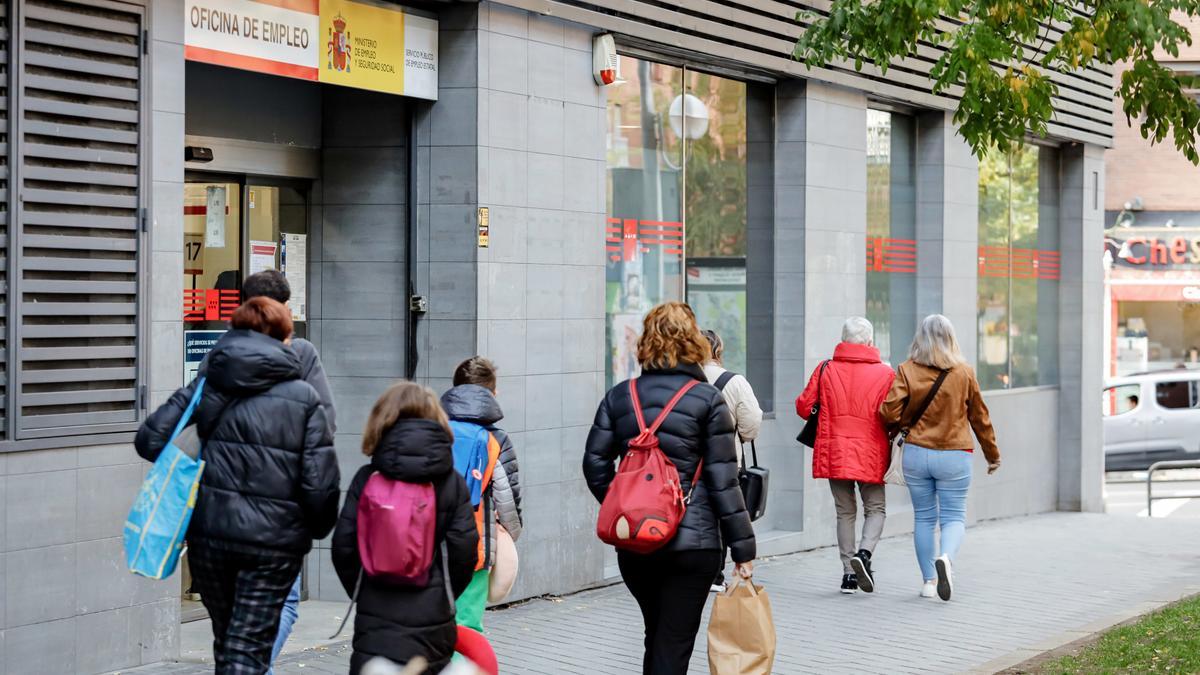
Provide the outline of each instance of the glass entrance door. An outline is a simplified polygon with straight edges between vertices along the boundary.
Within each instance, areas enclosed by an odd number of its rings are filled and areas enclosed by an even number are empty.
[[[285,273],[292,291],[290,302],[296,337],[308,337],[307,241],[309,210],[309,184],[303,183],[198,174],[188,175],[184,193],[183,331],[184,382],[192,381],[205,355],[228,328],[228,320],[241,301],[242,283],[247,276],[270,268]],[[198,595],[191,592],[191,577],[185,554],[181,567],[183,623],[208,618]]]
[[[246,187],[246,209],[248,225],[247,265],[248,275],[270,268],[282,271],[288,279],[292,294],[289,304],[295,324],[295,336],[308,338],[307,247],[308,223],[308,208],[307,191],[293,185],[261,185],[252,183]]]

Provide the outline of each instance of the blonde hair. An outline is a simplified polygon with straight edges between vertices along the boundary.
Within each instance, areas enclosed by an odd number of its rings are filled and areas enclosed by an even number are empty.
[[[437,396],[432,389],[409,381],[401,381],[388,388],[374,404],[364,430],[362,441],[362,451],[364,455],[371,456],[387,431],[401,419],[425,419],[439,423],[451,438],[453,437],[448,417],[443,409]]]
[[[919,364],[941,369],[950,369],[966,362],[957,340],[953,326],[948,318],[939,314],[933,314],[924,318],[919,326],[909,351],[909,359]]]
[[[638,359],[643,368],[665,369],[676,367],[679,363],[703,365],[711,358],[711,347],[708,340],[700,333],[693,310],[687,304],[679,302],[666,302],[655,307],[645,316],[643,330],[638,343]]]

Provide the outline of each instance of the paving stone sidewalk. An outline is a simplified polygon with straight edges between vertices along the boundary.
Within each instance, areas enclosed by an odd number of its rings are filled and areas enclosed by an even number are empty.
[[[834,548],[778,557],[760,564],[755,578],[769,590],[779,640],[774,673],[928,673],[993,672],[1187,594],[1200,592],[1200,544],[1194,521],[1079,514],[1051,514],[989,523],[969,529],[957,568],[954,600],[949,603],[917,597],[920,581],[908,536],[883,540],[875,554],[877,593],[842,596],[838,591],[840,568]],[[556,599],[537,600],[487,614],[487,632],[499,654],[502,672],[535,675],[640,673],[641,615],[622,585]],[[296,653],[280,660],[277,674],[346,673],[350,647],[344,643],[326,649]],[[208,669],[190,664],[164,664],[136,673],[200,673]],[[708,674],[703,630],[693,658],[691,674]]]

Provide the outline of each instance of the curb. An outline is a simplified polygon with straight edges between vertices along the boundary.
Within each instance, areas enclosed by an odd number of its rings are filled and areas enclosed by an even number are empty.
[[[1097,641],[1111,629],[1134,622],[1153,612],[1193,597],[1200,596],[1200,585],[1176,586],[1177,585],[1161,586],[1151,594],[1152,599],[1144,601],[1131,608],[1026,646],[990,661],[966,672],[972,675],[991,675],[997,673],[1030,673],[1047,660],[1074,652]]]

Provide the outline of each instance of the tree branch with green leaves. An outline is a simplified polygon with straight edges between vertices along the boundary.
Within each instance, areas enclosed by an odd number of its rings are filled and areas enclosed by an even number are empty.
[[[1182,87],[1174,72],[1154,59],[1157,50],[1178,57],[1180,46],[1192,44],[1189,30],[1173,17],[1200,15],[1200,0],[1086,0],[1078,4],[1066,4],[1070,0],[833,0],[826,15],[801,11],[796,20],[810,24],[798,41],[793,55],[811,68],[843,60],[860,70],[869,62],[884,72],[896,61],[917,53],[919,45],[930,45],[943,49],[930,72],[933,93],[941,94],[962,88],[953,120],[977,157],[994,147],[1005,150],[1022,141],[1028,132],[1043,137],[1054,114],[1053,99],[1059,91],[1053,73],[1072,74],[1096,64],[1129,63],[1114,85],[1127,121],[1137,120],[1142,135],[1156,143],[1171,137],[1177,149],[1194,163],[1200,163],[1196,145],[1200,108]],[[1050,39],[1050,25],[1062,31],[1057,40]]]

